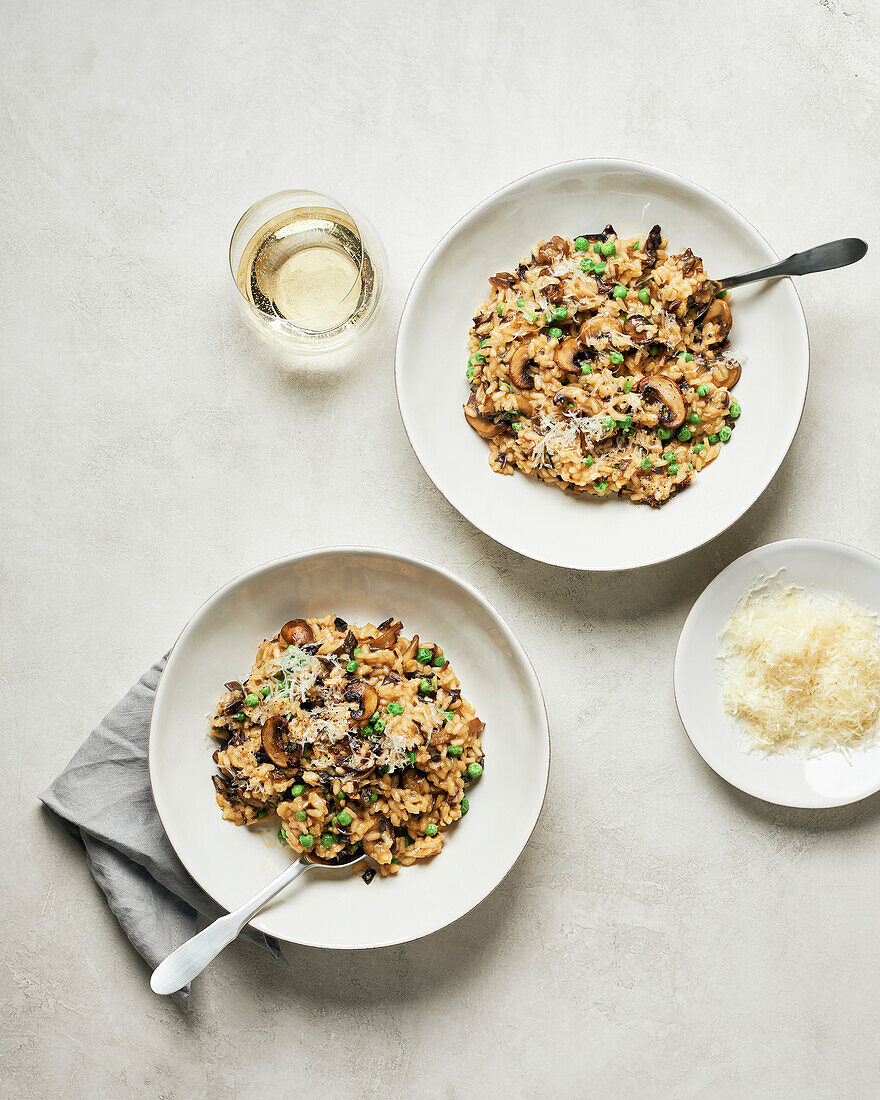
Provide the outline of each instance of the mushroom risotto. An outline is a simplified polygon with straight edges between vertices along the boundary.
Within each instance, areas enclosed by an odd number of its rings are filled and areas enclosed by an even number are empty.
[[[490,443],[490,464],[497,473],[512,473],[514,467],[565,490],[607,497],[616,492],[633,502],[659,506],[693,479],[730,439],[741,409],[729,392],[742,374],[740,365],[725,353],[733,318],[724,292],[705,273],[701,259],[689,249],[670,255],[658,225],[644,238],[621,239],[610,225],[601,233],[543,241],[511,272],[499,272],[490,278],[491,292],[474,319],[469,338],[468,378],[471,390],[464,412],[470,426]]]
[[[237,825],[250,825],[274,813],[280,820],[279,839],[295,850],[330,862],[349,859],[361,846],[386,875],[442,850],[444,830],[469,811],[465,790],[484,770],[480,735],[484,726],[462,694],[457,679],[439,647],[404,637],[399,619],[357,627],[330,615],[287,622],[277,635],[261,643],[247,680],[229,682],[212,718],[211,734],[224,743],[213,756],[221,774],[212,777],[223,818]]]

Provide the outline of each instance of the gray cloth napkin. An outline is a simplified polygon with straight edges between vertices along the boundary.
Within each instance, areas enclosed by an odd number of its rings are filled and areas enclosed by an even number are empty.
[[[50,787],[40,797],[44,804],[67,822],[83,845],[90,870],[129,939],[152,968],[195,933],[199,914],[211,921],[225,912],[193,881],[171,847],[157,813],[150,788],[147,757],[148,731],[155,692],[167,655],[157,662],[109,713],[93,731]],[[276,940],[248,927],[242,934],[271,953],[285,968],[290,969]],[[180,1008],[189,1011],[191,990],[189,985],[172,996]]]

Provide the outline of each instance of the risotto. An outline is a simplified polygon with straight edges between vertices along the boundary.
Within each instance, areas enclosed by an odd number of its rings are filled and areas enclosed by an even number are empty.
[[[740,364],[726,354],[732,317],[726,294],[706,275],[701,259],[689,249],[671,255],[658,225],[645,237],[619,238],[610,224],[602,233],[541,241],[513,272],[500,272],[489,279],[491,291],[474,319],[469,338],[468,378],[471,392],[464,409],[469,425],[489,443],[491,468],[502,475],[518,469],[565,490],[601,497],[622,496],[633,502],[659,506],[690,482],[730,440],[741,410],[730,394],[741,373]]]
[[[441,851],[445,830],[468,812],[467,786],[483,773],[483,755],[480,738],[484,726],[463,694],[450,664],[437,646],[404,637],[399,619],[357,627],[333,615],[288,621],[277,635],[261,643],[247,680],[227,682],[212,719],[211,734],[223,743],[212,756],[221,773],[212,777],[223,818],[237,825],[251,825],[273,814],[279,819],[278,839],[296,852],[330,862],[343,862],[362,849],[387,875]]]

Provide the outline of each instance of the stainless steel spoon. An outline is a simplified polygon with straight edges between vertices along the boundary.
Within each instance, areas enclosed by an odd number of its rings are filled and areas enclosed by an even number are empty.
[[[857,238],[846,238],[824,244],[793,255],[770,266],[754,271],[720,280],[720,287],[725,290],[766,278],[800,275],[847,266],[863,258],[868,249],[867,242]]]
[[[222,950],[237,937],[248,922],[277,894],[310,868],[317,866],[330,870],[349,870],[368,861],[368,856],[362,854],[345,863],[333,864],[313,862],[305,856],[287,868],[254,897],[232,912],[220,918],[179,947],[154,970],[150,980],[151,989],[157,994],[168,995],[180,989],[205,969]]]

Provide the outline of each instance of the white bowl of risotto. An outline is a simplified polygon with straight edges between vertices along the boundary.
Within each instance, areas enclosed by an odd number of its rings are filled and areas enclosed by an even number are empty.
[[[612,570],[647,566],[693,549],[722,532],[752,505],[783,462],[801,419],[808,380],[808,341],[804,315],[791,279],[744,288],[727,297],[717,286],[717,279],[765,265],[779,258],[755,228],[719,198],[670,172],[626,161],[586,160],[554,165],[512,183],[467,214],[434,249],[413,284],[401,321],[395,362],[400,412],[416,455],[437,487],[465,517],[496,540],[529,557],[574,569]]]
[[[695,748],[714,771],[740,790],[771,803],[804,808],[839,807],[880,791],[880,569],[880,559],[856,548],[821,540],[797,539],[770,544],[742,556],[718,575],[697,600],[682,629],[674,662],[674,693],[681,721]]]
[[[316,871],[272,902],[252,923],[265,933],[303,945],[342,949],[385,946],[422,937],[460,918],[487,896],[511,869],[531,835],[543,804],[549,769],[549,730],[540,686],[525,652],[494,608],[470,586],[439,567],[390,551],[356,548],[314,550],[263,565],[229,582],[197,611],[174,646],[159,684],[150,729],[149,762],[153,796],[168,838],[190,875],[226,910],[240,905],[302,853],[330,863],[364,851],[373,861],[368,875]]]

